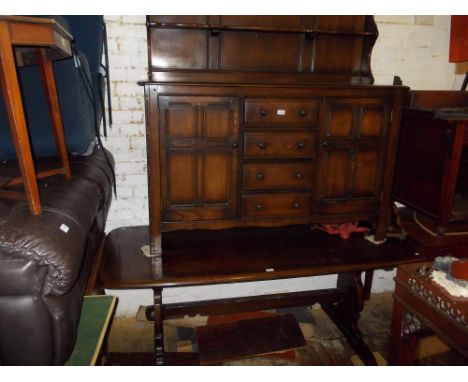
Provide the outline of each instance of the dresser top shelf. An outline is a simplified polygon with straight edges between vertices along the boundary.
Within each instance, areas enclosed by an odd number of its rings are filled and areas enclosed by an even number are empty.
[[[370,59],[373,46],[378,36],[378,30],[373,16],[360,15],[346,16],[302,15],[284,16],[255,16],[215,15],[175,16],[153,15],[147,16],[149,63],[149,78],[156,81],[179,82],[196,82],[200,80],[198,72],[207,72],[215,75],[219,82],[232,83],[260,83],[264,82],[281,83],[336,83],[349,84],[353,83],[370,84],[374,81],[371,71]],[[181,70],[194,72],[194,76],[170,76],[161,72],[177,72]],[[205,76],[203,82],[214,82]],[[228,71],[234,76],[223,76]]]
[[[289,33],[301,33],[312,36],[321,35],[330,35],[335,36],[339,35],[346,36],[378,36],[378,32],[376,30],[370,31],[337,30],[327,30],[310,28],[306,27],[298,28],[271,27],[263,26],[240,26],[234,25],[212,24],[177,23],[155,22],[149,22],[149,27],[156,28],[166,28],[189,29],[202,29],[209,30],[214,34],[222,30],[231,31],[256,32]]]
[[[421,261],[421,257],[416,255],[407,243],[392,239],[380,246],[376,246],[366,241],[361,235],[345,240],[327,234],[319,230],[311,230],[309,226],[300,225],[279,228],[235,229],[216,231],[203,230],[168,232],[163,237],[162,263],[158,264],[142,254],[140,248],[149,243],[148,226],[120,228],[111,232],[107,239],[101,270],[101,281],[106,288],[144,288],[167,287],[257,281],[312,276],[346,272],[391,268],[398,264]]]
[[[262,16],[251,16],[215,15],[203,16],[199,15],[195,16],[175,16],[153,15],[148,17],[147,23],[148,27],[157,28],[178,28],[201,29],[236,30],[254,31],[263,32],[317,33],[369,35],[376,35],[378,34],[375,22],[372,16],[360,15],[348,16],[298,15],[284,16],[280,15]]]

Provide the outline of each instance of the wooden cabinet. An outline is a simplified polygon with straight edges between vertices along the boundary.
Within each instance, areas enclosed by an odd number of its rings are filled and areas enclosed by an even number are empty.
[[[336,213],[340,214],[376,211],[379,203],[382,180],[384,161],[386,154],[387,131],[389,127],[391,106],[387,100],[374,98],[364,99],[329,99],[325,100],[323,123],[321,131],[321,153],[317,191],[319,195],[319,211],[323,213]]]
[[[182,221],[224,219],[237,216],[239,161],[239,98],[219,97],[199,97],[163,96],[159,98],[161,141],[161,168],[162,218],[166,221]]]
[[[378,240],[384,237],[389,214],[389,201],[402,101],[407,88],[392,86],[373,86],[368,59],[378,31],[371,16],[183,16],[148,16],[150,82],[145,82],[149,170],[150,223],[153,253],[160,253],[160,232],[191,229],[221,229],[237,227],[275,227],[295,224],[334,223],[365,220],[374,226]]]
[[[414,210],[416,221],[427,232],[440,236],[458,234],[468,231],[468,96],[466,91],[412,91],[403,115],[393,194],[394,199]]]
[[[273,86],[247,86],[240,88],[227,86],[158,84],[146,83],[148,115],[158,117],[149,119],[148,134],[149,156],[159,158],[160,167],[149,165],[150,198],[157,203],[151,208],[152,222],[159,220],[157,233],[182,229],[220,229],[236,227],[271,227],[295,224],[332,223],[350,221],[369,221],[377,231],[385,229],[388,217],[389,187],[392,175],[398,124],[391,115],[402,101],[404,90],[390,87],[362,87],[325,89],[320,86],[295,87]],[[352,93],[346,97],[338,97],[344,93]]]

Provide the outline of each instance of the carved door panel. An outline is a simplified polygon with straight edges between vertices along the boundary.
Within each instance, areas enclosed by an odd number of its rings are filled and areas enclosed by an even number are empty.
[[[164,221],[194,221],[231,218],[236,216],[238,200],[239,146],[239,102],[237,98],[219,97],[201,97],[161,96],[159,100],[161,139],[161,173],[162,217]]]
[[[390,105],[387,100],[377,99],[360,99],[336,99],[326,100],[321,128],[321,146],[317,205],[319,213],[330,214],[365,214],[377,211],[379,204],[383,170],[386,151],[386,138],[390,117]]]

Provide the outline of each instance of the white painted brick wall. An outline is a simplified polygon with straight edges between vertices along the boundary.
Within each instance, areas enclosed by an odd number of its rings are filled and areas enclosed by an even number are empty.
[[[107,225],[108,231],[121,226],[148,224],[148,208],[143,87],[137,86],[137,81],[147,79],[147,53],[145,16],[105,16],[108,32],[109,54],[114,124],[105,142],[106,146],[113,154],[116,161],[116,170],[118,190],[118,198],[112,202]],[[392,84],[394,74],[399,75],[405,84],[415,89],[459,89],[463,75],[456,76],[454,65],[448,63],[448,47],[450,24],[450,16],[376,16],[379,32],[379,37],[372,53],[372,66],[376,84]],[[202,299],[226,296],[257,294],[304,289],[312,287],[328,287],[333,285],[334,277],[326,277],[319,279],[304,279],[258,283],[250,283],[246,285],[228,285],[224,287],[182,288],[165,292],[164,298],[169,302],[194,299]],[[121,302],[118,314],[134,314],[139,304],[149,304],[151,300],[146,293],[135,292],[130,294],[120,294]],[[375,277],[374,292],[393,288],[393,272],[380,272]]]
[[[143,88],[137,85],[137,81],[146,79],[148,58],[147,54],[145,16],[104,16],[107,27],[113,112],[113,127],[110,131],[105,142],[106,147],[112,152],[116,162],[117,190],[117,199],[112,203],[107,224],[108,231],[121,226],[148,224],[148,210],[144,110]]]
[[[455,65],[448,63],[450,28],[450,16],[375,16],[380,34],[372,54],[372,67],[376,84],[387,84],[391,83],[394,75],[399,75],[402,79],[404,84],[414,89],[459,89],[461,82],[461,76],[455,76]]]

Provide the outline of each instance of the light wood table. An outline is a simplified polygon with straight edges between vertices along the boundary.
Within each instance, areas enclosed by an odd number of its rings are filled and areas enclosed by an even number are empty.
[[[37,182],[38,179],[57,174],[64,174],[66,178],[70,178],[71,174],[64,134],[52,63],[53,60],[69,57],[72,55],[71,43],[72,37],[64,28],[53,19],[16,16],[0,16],[0,83],[13,140],[21,173],[21,177],[10,179],[0,190],[0,197],[22,200],[27,199],[32,214],[40,214],[42,210]],[[28,134],[17,70],[17,66],[26,66],[28,65],[39,65],[48,105],[53,130],[57,146],[61,166],[50,170],[36,173],[31,150],[31,146]],[[10,188],[24,183],[25,193]]]

